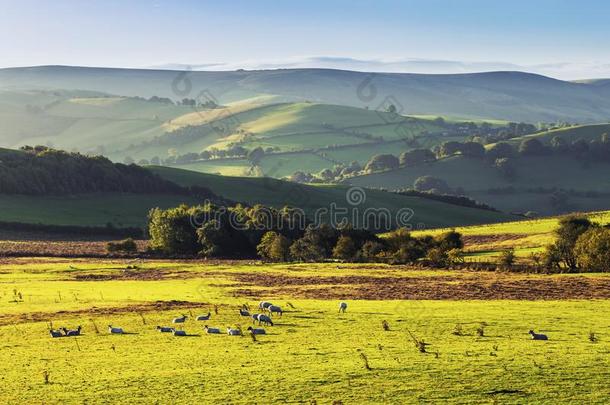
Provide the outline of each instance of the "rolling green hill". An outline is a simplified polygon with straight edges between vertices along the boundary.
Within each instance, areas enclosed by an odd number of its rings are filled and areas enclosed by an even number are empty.
[[[561,156],[517,157],[512,159],[515,172],[514,179],[508,179],[500,174],[490,163],[482,159],[477,159],[460,156],[454,156],[432,163],[385,172],[365,175],[349,179],[350,184],[363,187],[376,187],[390,190],[411,188],[419,177],[432,176],[443,179],[454,189],[458,189],[466,195],[506,212],[521,212],[534,211],[540,214],[548,215],[575,210],[590,211],[610,208],[610,179],[608,175],[610,165],[602,162],[593,162],[586,164],[571,157]],[[568,196],[564,206],[552,206],[551,199],[554,189],[572,190],[576,192]]]
[[[606,123],[602,124],[586,125],[576,126],[551,130],[529,135],[513,138],[506,142],[510,143],[514,145],[519,145],[522,141],[533,138],[537,139],[548,145],[554,137],[565,139],[569,143],[581,139],[588,141],[600,140],[602,134],[610,134],[610,124]],[[491,147],[492,145],[487,146]]]
[[[407,197],[387,192],[358,190],[366,201],[350,204],[347,186],[309,186],[266,178],[223,177],[176,169],[160,167],[143,168],[112,163],[106,159],[98,157],[93,158],[40,147],[23,151],[0,149],[0,222],[14,222],[55,225],[102,226],[109,224],[118,227],[145,227],[148,211],[155,207],[166,208],[184,203],[192,205],[209,198],[216,203],[226,200],[279,207],[288,205],[302,209],[314,220],[314,211],[324,208],[330,210],[347,208],[350,212],[363,211],[368,208],[384,209],[393,215],[386,218],[388,223],[399,224],[392,216],[401,210],[409,208],[408,217],[401,225],[410,224],[414,227],[431,227],[475,224],[505,220],[507,216],[496,212],[460,207],[414,197]],[[324,213],[323,221],[339,221],[341,217],[332,219],[329,213]],[[363,219],[355,225],[367,226]]]
[[[610,115],[610,93],[603,83],[581,83],[560,81],[542,76],[517,72],[498,72],[442,75],[369,73],[323,69],[288,69],[257,71],[211,72],[181,72],[166,70],[114,69],[54,66],[0,69],[0,83],[7,87],[92,90],[121,95],[150,97],[154,95],[176,98],[189,97],[196,98],[204,89],[223,104],[263,95],[274,95],[290,101],[305,100],[324,103],[381,109],[390,100],[399,105],[399,112],[406,114],[425,114],[531,122],[564,120],[582,122],[604,122]]]

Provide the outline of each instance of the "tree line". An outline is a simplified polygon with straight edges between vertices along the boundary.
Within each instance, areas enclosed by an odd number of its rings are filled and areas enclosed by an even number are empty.
[[[139,166],[114,163],[102,156],[90,156],[53,149],[45,146],[25,146],[21,150],[3,154],[0,160],[0,194],[48,195],[62,195],[103,192],[157,193],[190,194],[208,198],[217,197],[209,190],[202,187],[194,187],[186,188],[164,179],[150,171]]]
[[[210,258],[259,258],[267,261],[280,262],[292,261],[313,262],[331,259],[362,262],[413,263],[424,259],[436,265],[447,265],[461,260],[462,239],[460,233],[450,232],[434,237],[413,237],[407,229],[401,228],[391,232],[382,238],[365,229],[356,229],[347,223],[335,228],[327,224],[311,224],[300,212],[289,207],[278,209],[258,205],[250,207],[240,205],[230,206],[220,206],[209,203],[204,206],[183,206],[167,209],[154,208],[149,215],[148,228],[150,239],[150,249],[167,255],[198,255]]]

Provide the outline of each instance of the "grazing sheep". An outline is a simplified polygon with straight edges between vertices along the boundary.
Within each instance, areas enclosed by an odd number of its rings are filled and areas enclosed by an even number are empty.
[[[242,331],[240,329],[228,328],[227,327],[227,331],[228,335],[233,336],[240,336],[242,335]]]
[[[62,328],[63,331],[65,336],[79,336],[81,332],[81,326],[80,326],[75,330],[69,330],[65,328]]]
[[[339,306],[339,313],[345,313],[347,308],[347,303],[343,302],[341,302]]]
[[[49,331],[52,338],[59,338],[63,336],[62,331],[60,330],[56,330],[50,329]]]
[[[175,324],[180,323],[184,323],[186,321],[187,317],[186,315],[182,315],[182,317],[172,319],[174,320],[171,322]]]
[[[253,319],[253,323],[254,323],[258,321],[258,317],[262,314],[252,314],[251,317]]]
[[[532,336],[532,340],[548,340],[548,336],[544,334],[540,334],[536,333],[532,330],[531,329],[528,333]]]
[[[156,328],[159,332],[164,333],[170,333],[174,331],[174,329],[170,327],[165,327],[157,326]]]
[[[254,328],[250,326],[249,328],[248,326],[248,332],[249,330],[251,334],[256,335],[265,335],[266,333],[266,331],[262,328]]]
[[[248,310],[244,309],[241,309],[239,310],[240,316],[245,317],[250,317],[250,314]]]
[[[176,330],[174,329],[173,331],[173,335],[176,336],[187,336],[186,332],[183,330]]]
[[[272,305],[272,303],[264,301],[263,301],[259,303],[259,309],[261,309],[264,313],[268,308],[268,307]]]
[[[268,310],[270,315],[277,314],[279,314],[281,317],[283,314],[283,312],[280,306],[271,305],[266,309]]]
[[[259,325],[262,324],[273,326],[273,323],[270,317],[268,316],[263,314],[259,314],[257,317],[257,319],[259,323]]]
[[[197,321],[206,321],[210,319],[211,318],[211,314],[209,311],[207,315],[201,315],[196,318]]]
[[[108,325],[108,327],[109,333],[114,334],[123,334],[124,332],[122,328],[114,327],[113,327],[110,325]]]
[[[221,332],[219,328],[213,328],[207,326],[207,324],[204,328],[208,334],[220,334]]]

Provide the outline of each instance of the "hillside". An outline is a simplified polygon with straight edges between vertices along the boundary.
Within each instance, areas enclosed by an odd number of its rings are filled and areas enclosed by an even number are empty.
[[[582,125],[545,131],[534,134],[512,138],[506,142],[510,143],[514,145],[518,145],[525,140],[535,138],[548,145],[554,137],[560,138],[571,143],[577,140],[582,139],[588,141],[599,140],[603,134],[610,134],[610,124],[604,123],[605,124]],[[490,148],[493,145],[489,145]]]
[[[217,203],[228,200],[279,207],[286,205],[302,208],[308,215],[313,216],[314,211],[321,208],[331,209],[333,203],[340,208],[386,208],[394,215],[402,208],[409,208],[416,213],[408,218],[413,226],[432,227],[491,222],[507,219],[505,215],[494,212],[460,207],[417,198],[376,191],[365,193],[366,202],[360,207],[346,201],[347,186],[304,186],[293,183],[265,178],[237,178],[208,175],[177,169],[154,167],[149,170],[138,167],[112,163],[101,157],[94,158],[43,148],[34,150],[18,151],[0,149],[0,222],[13,222],[87,226],[144,227],[149,209],[156,207],[166,208],[184,203],[197,204],[207,199]]]
[[[59,148],[104,155],[116,161],[140,161],[176,165],[191,170],[228,175],[266,175],[276,177],[288,176],[299,170],[315,173],[338,164],[349,164],[355,160],[363,166],[373,155],[420,146],[431,147],[444,140],[461,140],[470,133],[463,127],[464,121],[439,120],[430,116],[417,118],[353,107],[303,102],[279,102],[272,96],[257,97],[212,108],[205,106],[177,105],[168,100],[133,98],[81,91],[55,90],[0,90],[0,145],[15,147],[26,145],[52,145]],[[267,152],[255,163],[245,158],[246,152],[261,147]],[[474,124],[480,128],[498,128],[509,123],[493,121]],[[220,151],[210,159],[202,159],[199,153]]]
[[[505,177],[486,160],[459,156],[450,157],[431,163],[384,172],[355,177],[348,180],[349,184],[364,187],[376,187],[390,190],[412,188],[416,180],[423,176],[432,176],[445,180],[451,188],[455,189],[467,196],[506,212],[521,212],[533,211],[539,214],[548,215],[577,210],[585,211],[610,209],[610,180],[607,175],[610,168],[609,164],[602,162],[591,162],[587,164],[568,156],[551,156],[531,157],[523,156],[513,158],[514,176],[510,178]],[[561,205],[553,205],[552,199],[557,189],[568,190]]]
[[[44,66],[0,70],[0,81],[4,88],[33,88],[87,90],[130,96],[159,96],[175,98],[189,97],[197,98],[204,89],[223,104],[263,95],[274,95],[290,101],[302,100],[383,110],[388,101],[398,105],[401,114],[425,114],[532,122],[561,120],[583,122],[605,121],[610,115],[610,93],[607,85],[559,81],[538,75],[515,72],[499,72],[443,75],[370,73],[322,69],[288,69],[257,71],[211,72],[181,72],[165,70],[147,70]]]
[[[416,197],[408,197],[377,190],[364,190],[365,197],[362,204],[350,204],[347,200],[351,192],[349,187],[324,185],[316,186],[305,185],[267,178],[249,178],[220,176],[162,167],[154,167],[150,169],[162,177],[183,186],[199,186],[207,188],[221,196],[234,201],[278,207],[288,205],[302,209],[309,215],[320,209],[331,209],[332,203],[337,209],[348,208],[352,214],[355,207],[363,218],[367,209],[388,209],[394,217],[401,208],[412,209],[414,215],[407,222],[415,228],[434,228],[448,224],[483,223],[487,220],[493,222],[503,221],[511,218],[511,216],[496,212],[458,206]]]
[[[467,260],[476,261],[483,258],[487,260],[491,257],[498,256],[502,250],[513,248],[518,257],[525,259],[531,254],[544,251],[545,247],[554,241],[553,231],[558,227],[560,217],[550,217],[533,220],[525,220],[487,225],[451,228],[464,235],[466,256]],[[610,224],[610,211],[601,211],[584,214],[593,222],[602,225]],[[417,236],[430,235],[435,236],[450,229],[438,229],[431,231],[418,231],[413,233]]]

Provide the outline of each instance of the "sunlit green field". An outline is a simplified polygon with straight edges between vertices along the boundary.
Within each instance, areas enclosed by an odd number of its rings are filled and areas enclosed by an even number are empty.
[[[559,223],[560,217],[543,218],[492,224],[451,228],[462,234],[466,239],[465,251],[467,252],[467,259],[476,260],[480,258],[484,260],[499,255],[502,250],[513,248],[517,256],[528,257],[531,253],[544,251],[545,247],[553,242],[555,238],[553,234]],[[610,224],[610,210],[583,214],[593,222],[602,225]],[[450,229],[440,229],[420,231],[413,232],[414,236],[431,235],[438,235]]]
[[[289,265],[174,263],[92,262],[57,259],[36,261],[21,259],[0,264],[0,376],[4,403],[106,402],[123,403],[268,403],[272,402],[363,403],[463,402],[492,403],[604,403],[610,394],[607,382],[610,375],[609,300],[519,301],[437,300],[359,300],[353,285],[336,284],[330,277],[419,277],[433,279],[457,275],[453,272],[412,270],[383,266]],[[194,315],[212,310],[212,319],[206,324],[223,328],[238,325],[245,329],[251,322],[239,316],[237,308],[246,302],[253,306],[263,297],[283,307],[287,312],[255,342],[249,336],[205,335],[200,322],[189,319],[183,327],[191,337],[176,337],[154,331],[155,325],[171,325],[171,319],[181,314]],[[302,298],[311,286],[275,287],[249,285],[235,277],[243,276],[305,278],[331,289],[333,296]],[[55,327],[83,325],[83,336],[53,339],[48,334],[48,321]],[[549,342],[529,340],[527,331],[532,328],[549,335]],[[407,331],[430,344],[426,353],[419,353]],[[108,335],[107,324],[123,327],[128,335]],[[338,314],[339,298],[348,302],[347,314]],[[590,331],[595,332],[598,342],[589,341]],[[452,334],[460,323],[462,335]],[[388,332],[381,327],[384,319],[389,325]],[[483,337],[475,332],[483,324]],[[556,281],[572,276],[552,276]]]

